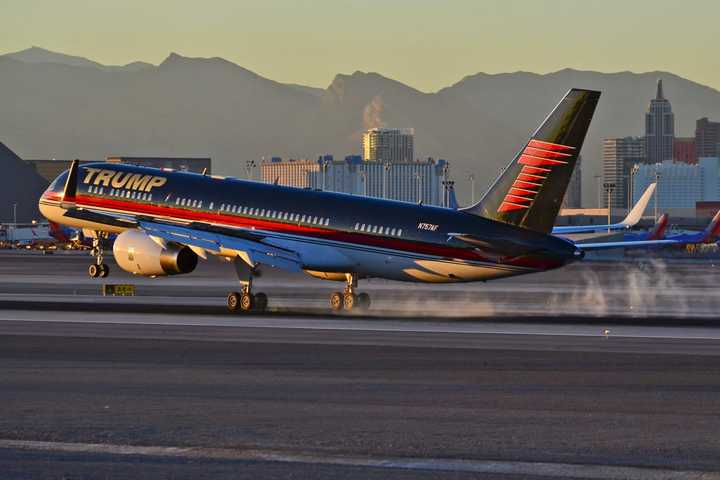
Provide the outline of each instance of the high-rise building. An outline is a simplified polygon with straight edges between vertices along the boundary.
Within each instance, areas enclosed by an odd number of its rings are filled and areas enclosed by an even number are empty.
[[[720,122],[709,121],[707,117],[696,120],[695,140],[698,158],[707,157],[714,157],[720,155]]]
[[[363,157],[363,161],[385,163],[412,162],[414,159],[414,129],[397,129],[375,128],[363,133],[362,141]]]
[[[647,112],[645,116],[645,147],[647,163],[658,163],[668,160],[672,160],[673,154],[674,128],[674,115],[669,101],[665,98],[663,90],[662,80],[660,78],[657,83],[656,97],[650,101]]]
[[[565,208],[574,209],[581,208],[582,200],[582,156],[579,156],[576,163],[574,170],[571,176],[567,190],[562,202],[561,208]]]
[[[701,158],[697,164],[691,164],[668,161],[657,164],[639,164],[633,179],[634,186],[633,193],[634,201],[638,200],[649,184],[657,181],[656,195],[659,209],[695,208],[698,201],[715,201],[720,200],[720,159],[715,157]]]
[[[698,157],[696,147],[696,141],[695,137],[675,137],[673,144],[673,160],[679,162],[693,164],[697,163]]]
[[[397,200],[430,205],[444,205],[445,199],[443,181],[447,179],[448,163],[444,160],[429,159],[421,162],[364,162],[361,156],[348,156],[343,161],[335,160],[328,156],[322,156],[316,161],[307,160],[267,161],[261,163],[262,181],[269,183],[274,183],[301,188],[309,188]]]
[[[609,138],[603,140],[603,183],[615,185],[609,199],[613,208],[628,208],[631,172],[634,164],[646,162],[645,151],[645,142],[643,138],[637,137],[624,137],[622,138]],[[608,194],[603,194],[602,206],[608,208]]]
[[[311,188],[310,173],[320,171],[321,163],[316,161],[305,159],[291,159],[284,161],[279,157],[274,157],[269,161],[264,161],[260,164],[261,176],[261,180],[266,183],[273,183],[300,188]]]

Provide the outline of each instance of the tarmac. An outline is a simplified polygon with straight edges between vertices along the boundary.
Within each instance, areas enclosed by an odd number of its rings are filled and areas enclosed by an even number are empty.
[[[593,262],[558,271],[483,284],[428,286],[376,281],[361,282],[360,289],[373,295],[373,309],[367,314],[328,314],[327,296],[342,285],[269,271],[255,285],[269,295],[271,311],[261,315],[233,315],[224,311],[224,294],[236,287],[231,266],[209,261],[191,275],[164,279],[137,279],[113,269],[108,282],[137,284],[136,297],[100,297],[101,281],[85,278],[88,258],[78,255],[2,252],[0,258],[0,470],[2,478],[414,478],[639,478],[720,478],[720,331],[715,313],[720,297],[714,290],[719,272],[711,262]]]

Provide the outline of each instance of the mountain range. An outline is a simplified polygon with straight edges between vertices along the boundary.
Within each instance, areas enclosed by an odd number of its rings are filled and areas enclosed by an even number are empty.
[[[469,173],[476,174],[478,191],[489,184],[568,89],[574,87],[602,90],[603,94],[583,151],[584,205],[596,205],[595,176],[601,173],[601,144],[604,137],[643,135],[644,114],[658,78],[663,78],[666,96],[672,102],[678,136],[692,136],[697,117],[720,118],[720,95],[718,91],[666,71],[603,73],[568,69],[546,74],[523,72],[472,75],[436,92],[423,92],[374,72],[338,74],[325,89],[276,82],[222,58],[188,58],[172,52],[159,66],[138,62],[122,66],[106,66],[86,59],[34,48],[0,56],[0,140],[25,158],[67,158],[102,159],[110,154],[139,155],[206,154],[212,156],[214,173],[242,176],[246,160],[272,156],[316,158],[318,154],[333,153],[338,158],[359,151],[362,130],[381,126],[415,129],[416,157],[438,157],[450,160],[461,200],[469,200]]]

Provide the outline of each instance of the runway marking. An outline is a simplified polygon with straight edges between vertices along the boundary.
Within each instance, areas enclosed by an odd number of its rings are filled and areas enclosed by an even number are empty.
[[[198,315],[190,317],[162,314],[137,314],[107,313],[94,315],[84,312],[82,318],[77,318],[77,312],[55,311],[44,311],[43,317],[38,317],[36,311],[19,310],[10,315],[0,310],[0,321],[67,323],[71,324],[104,325],[214,327],[284,329],[292,330],[369,332],[477,335],[505,335],[551,337],[617,338],[667,340],[720,340],[720,329],[711,327],[653,326],[626,326],[615,323],[605,324],[599,318],[597,325],[577,324],[534,324],[491,322],[484,321],[467,324],[405,320],[399,319],[384,320],[380,317],[368,319],[347,317],[327,318],[261,317],[255,316],[237,317]],[[605,336],[605,327],[609,327],[609,334]]]
[[[692,470],[674,470],[648,467],[540,462],[429,458],[362,456],[322,454],[307,452],[291,453],[273,450],[159,446],[141,446],[105,444],[56,442],[0,439],[0,448],[54,452],[103,454],[191,459],[205,459],[297,463],[411,470],[468,472],[474,473],[541,476],[553,478],[622,479],[631,480],[720,480],[720,472],[711,472]]]

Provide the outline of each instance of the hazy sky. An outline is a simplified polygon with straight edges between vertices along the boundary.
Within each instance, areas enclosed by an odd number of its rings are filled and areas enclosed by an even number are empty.
[[[425,91],[434,91],[480,71],[492,73],[522,70],[544,73],[567,67],[605,71],[631,70],[635,71],[668,70],[720,90],[720,0],[317,0],[313,1],[269,0],[209,0],[188,2],[165,0],[125,0],[113,2],[94,0],[2,0],[0,11],[4,24],[0,32],[0,54],[35,46],[90,58],[109,65],[141,60],[158,64],[173,50],[185,56],[221,56],[274,80],[326,87],[336,73],[350,73],[356,70],[376,71]]]

